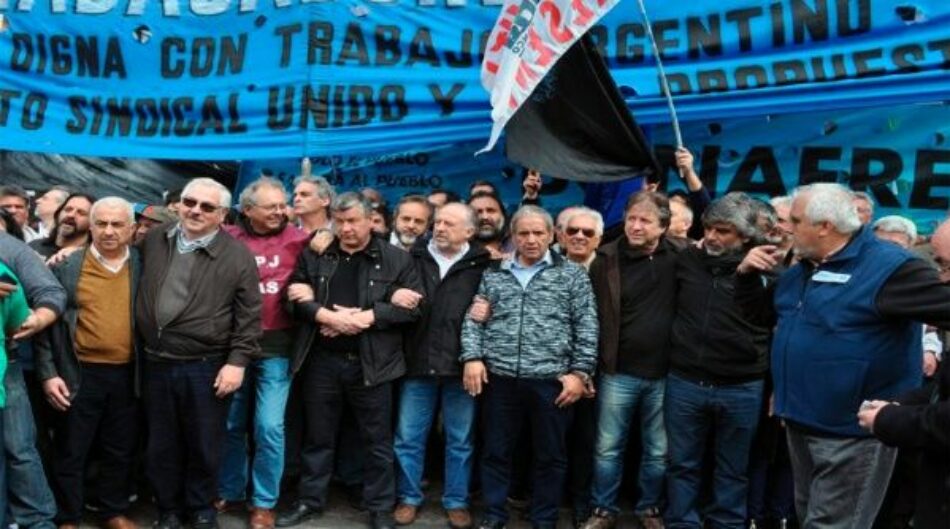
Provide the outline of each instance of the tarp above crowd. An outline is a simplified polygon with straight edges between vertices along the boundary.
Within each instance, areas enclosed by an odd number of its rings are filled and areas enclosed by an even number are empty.
[[[248,165],[244,177],[264,166],[292,172],[301,155],[318,156],[316,166],[344,181],[422,191],[484,176],[512,183],[517,170],[505,164],[501,146],[481,160],[470,157],[491,131],[488,97],[479,82],[480,64],[501,0],[333,1],[269,0],[0,0],[0,149],[115,157],[259,161]],[[945,143],[950,93],[950,4],[944,0],[722,0],[715,2],[645,1],[668,72],[689,147],[696,151],[711,189],[776,193],[807,181],[835,179],[873,190],[880,202],[927,222],[946,213],[950,183],[950,154]],[[652,53],[635,3],[623,0],[590,30],[638,123],[644,126],[664,164],[673,141]],[[554,2],[524,0],[556,32],[568,26]],[[384,155],[390,163],[373,163]]]

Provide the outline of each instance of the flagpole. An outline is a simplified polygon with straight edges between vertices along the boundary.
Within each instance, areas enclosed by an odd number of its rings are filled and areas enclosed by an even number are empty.
[[[667,102],[672,121],[672,125],[676,143],[677,149],[680,149],[684,147],[678,119],[670,89],[669,84],[660,54],[645,7],[643,0],[637,0],[639,7],[645,26],[647,35],[652,47],[660,77],[662,89]]]

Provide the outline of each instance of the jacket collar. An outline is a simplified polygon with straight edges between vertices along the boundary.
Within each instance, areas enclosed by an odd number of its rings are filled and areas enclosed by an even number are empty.
[[[223,237],[229,237],[220,226],[218,230],[207,245],[198,249],[197,251],[203,250],[212,258],[216,258],[221,254],[223,242]],[[180,230],[179,223],[175,222],[170,226],[166,233],[166,237],[169,243],[176,252],[177,239]]]

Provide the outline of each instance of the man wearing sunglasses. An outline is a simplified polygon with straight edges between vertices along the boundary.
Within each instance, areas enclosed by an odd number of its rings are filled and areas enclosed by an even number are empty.
[[[146,470],[156,495],[160,515],[156,529],[180,529],[183,516],[188,516],[194,529],[212,529],[218,526],[213,502],[217,494],[218,473],[231,394],[242,385],[245,366],[259,355],[262,304],[256,261],[246,246],[220,229],[232,198],[228,189],[210,178],[198,178],[185,185],[178,210],[179,222],[168,229],[151,230],[142,243],[143,273],[136,303],[136,329],[145,351],[144,401],[149,430],[146,452]]]
[[[570,208],[573,210],[565,219],[564,236],[566,257],[570,260],[588,270],[595,257],[595,253],[600,244],[604,226],[601,214],[598,212],[585,207]]]

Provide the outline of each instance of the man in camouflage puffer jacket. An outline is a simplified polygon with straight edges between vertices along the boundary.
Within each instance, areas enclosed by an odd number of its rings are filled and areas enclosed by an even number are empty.
[[[508,517],[505,507],[513,448],[523,420],[530,420],[535,470],[530,518],[535,527],[555,527],[567,466],[566,433],[571,417],[571,405],[585,395],[596,363],[598,332],[596,306],[589,279],[584,269],[549,251],[553,233],[553,221],[548,213],[534,206],[524,206],[513,216],[511,229],[516,248],[515,256],[485,271],[479,289],[479,295],[490,303],[490,314],[484,324],[466,319],[462,332],[462,360],[465,364],[463,379],[464,387],[475,396],[485,390],[482,412],[483,439],[482,488],[486,506],[482,528],[491,529],[504,527]]]

